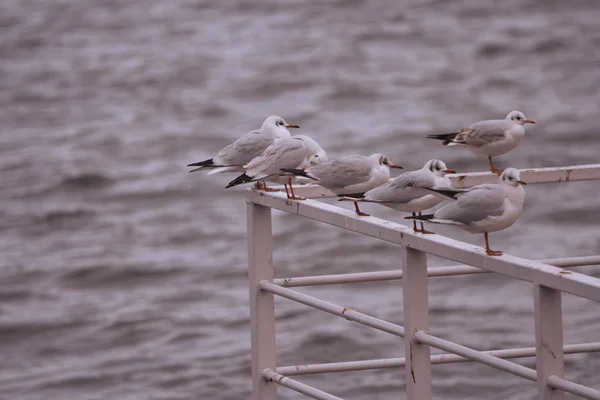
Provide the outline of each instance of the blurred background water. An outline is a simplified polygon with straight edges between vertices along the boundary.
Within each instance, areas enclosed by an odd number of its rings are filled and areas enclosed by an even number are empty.
[[[495,160],[498,167],[535,167],[597,163],[600,92],[600,8],[591,0],[560,2],[521,0],[488,3],[477,0],[341,1],[280,1],[0,0],[0,399],[248,399],[250,392],[250,367],[244,194],[242,188],[223,190],[233,176],[188,174],[185,164],[207,158],[244,133],[259,127],[267,115],[278,114],[321,143],[331,157],[382,152],[410,171],[434,156],[460,172],[486,170],[488,161],[423,138],[426,134],[449,132],[479,120],[501,118],[516,108],[535,121],[519,148]],[[531,286],[487,274],[430,281],[431,332],[479,349],[534,345]],[[526,208],[516,226],[491,236],[492,247],[529,259],[600,254],[598,182],[527,186]],[[399,248],[303,219],[274,212],[276,275],[282,277],[398,268]],[[278,364],[282,365],[403,356],[402,341],[284,300],[277,302]],[[435,399],[535,399],[535,384],[475,364],[433,366]],[[384,370],[302,378],[307,382],[348,399],[404,398],[404,371]],[[305,289],[304,291],[401,324],[402,302],[400,282]],[[600,314],[597,304],[566,295],[563,304],[566,343],[598,340]],[[599,355],[567,355],[566,377],[600,388]],[[483,238],[448,227],[436,227],[436,232],[482,246]],[[403,223],[403,213],[366,206],[371,214]],[[280,399],[301,399],[299,395],[280,388]],[[600,277],[598,266],[578,269]],[[430,257],[432,265],[445,263]]]

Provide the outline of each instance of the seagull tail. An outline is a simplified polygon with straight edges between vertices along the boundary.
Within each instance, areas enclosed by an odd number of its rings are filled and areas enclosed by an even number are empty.
[[[458,134],[458,132],[454,132],[456,133],[439,134],[435,135],[428,135],[425,137],[432,139],[442,140],[442,144],[446,146],[452,144],[455,138]]]
[[[337,200],[340,201],[351,201],[355,202],[360,201],[369,201],[365,199],[364,198],[364,193],[358,193],[354,194],[349,194],[342,196]]]
[[[434,219],[434,214],[426,214],[428,215],[412,216],[405,217],[405,219],[409,219],[416,220],[426,221]]]
[[[226,188],[228,188],[239,185],[245,183],[250,182],[254,179],[253,178],[249,176],[244,173],[245,174],[242,174],[227,184]]]
[[[214,162],[212,158],[210,159],[209,159],[202,161],[188,164],[187,166],[190,167],[205,167],[209,166],[214,165]]]
[[[300,169],[284,168],[280,170],[282,171],[293,174],[297,176],[298,176],[314,180],[318,180],[318,179],[312,176],[305,171]]]

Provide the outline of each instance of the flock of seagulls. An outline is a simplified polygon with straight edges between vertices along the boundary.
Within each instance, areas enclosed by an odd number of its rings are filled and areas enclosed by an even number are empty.
[[[322,186],[340,197],[339,201],[353,201],[357,216],[370,216],[360,210],[359,203],[375,203],[400,211],[410,213],[414,231],[423,234],[434,234],[424,228],[424,222],[429,223],[454,225],[470,232],[484,234],[487,255],[498,256],[503,252],[490,249],[488,234],[508,228],[516,222],[523,208],[525,193],[519,170],[512,168],[502,170],[494,167],[492,158],[507,153],[519,144],[525,133],[525,124],[535,124],[519,111],[512,111],[502,120],[481,121],[452,133],[426,136],[443,141],[443,145],[465,147],[478,156],[487,156],[491,171],[499,176],[498,184],[485,184],[466,189],[453,188],[450,179],[445,175],[456,172],[447,167],[443,161],[435,159],[427,161],[422,168],[390,178],[390,169],[401,168],[383,154],[373,154],[369,156],[349,155],[332,161],[318,143],[306,135],[291,136],[289,129],[300,127],[277,116],[269,116],[259,129],[246,134],[221,150],[215,157],[187,165],[195,168],[189,171],[207,170],[209,174],[228,172],[242,173],[225,186],[228,188],[255,181],[255,190],[278,191],[267,186],[267,182],[283,184],[289,200],[306,200],[294,193],[293,182],[312,183]],[[450,202],[430,215],[422,212],[438,205],[444,201]]]

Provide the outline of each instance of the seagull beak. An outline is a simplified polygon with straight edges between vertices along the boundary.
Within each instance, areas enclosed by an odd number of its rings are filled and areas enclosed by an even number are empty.
[[[524,119],[524,123],[529,123],[534,124],[536,123],[532,120],[530,120],[526,119],[525,121]]]
[[[289,124],[284,127],[288,128],[301,128],[298,125],[294,124]]]
[[[451,169],[445,169],[447,170],[442,171],[447,174],[450,173],[455,173],[457,172]]]
[[[392,168],[399,169],[403,169],[403,167],[398,165],[392,164],[390,164],[389,167]]]
[[[527,185],[526,182],[522,181],[524,180],[520,180],[516,182],[522,185]]]

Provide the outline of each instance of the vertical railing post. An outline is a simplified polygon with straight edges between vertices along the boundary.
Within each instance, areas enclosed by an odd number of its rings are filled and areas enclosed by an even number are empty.
[[[564,366],[562,322],[561,292],[538,284],[534,284],[535,327],[536,343],[536,357],[537,379],[539,400],[564,400],[564,392],[548,387],[546,381],[551,374],[563,378]]]
[[[262,377],[262,371],[267,368],[275,372],[276,362],[275,322],[273,294],[260,291],[258,285],[261,280],[273,280],[271,208],[248,202],[247,207],[248,262],[249,272],[249,278],[251,333],[252,400],[276,400],[277,396],[276,384],[268,382]]]
[[[403,248],[403,294],[405,338],[406,375],[407,399],[412,400],[427,400],[432,398],[431,385],[430,350],[429,346],[416,342],[413,337],[417,330],[428,331],[429,324],[428,311],[428,292],[427,259],[426,253],[410,248]]]

